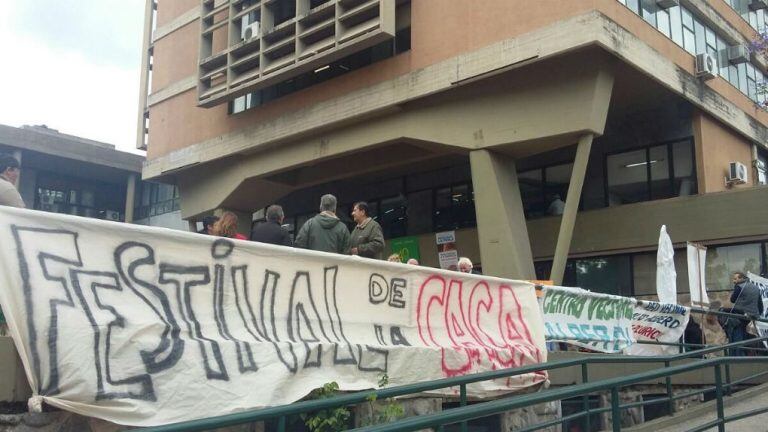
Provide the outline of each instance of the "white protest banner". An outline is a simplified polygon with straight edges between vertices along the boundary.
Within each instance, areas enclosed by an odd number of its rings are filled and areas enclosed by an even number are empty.
[[[542,304],[545,326],[546,341],[565,342],[593,350],[610,353],[622,351],[634,342],[630,326],[636,300],[631,298],[595,293],[578,288],[545,286]]]
[[[632,320],[632,330],[636,342],[645,341],[651,341],[667,343],[677,343],[684,332],[690,317],[690,309],[681,305],[671,304],[665,304],[649,301],[643,301],[636,304]],[[629,347],[627,353],[631,355],[650,356],[675,354],[679,352],[679,348],[675,346],[636,343]]]
[[[34,404],[42,401],[62,409],[126,425],[147,426],[221,415],[239,411],[294,402],[325,383],[336,381],[343,391],[377,388],[377,381],[385,372],[393,385],[546,362],[543,323],[532,284],[405,265],[153,228],[17,209],[0,206],[0,302],[35,396]],[[521,389],[547,380],[543,372],[468,387],[469,395],[490,396]]]
[[[763,311],[762,318],[768,319],[768,279],[763,278],[748,271],[747,275],[748,279],[758,287],[760,291],[763,304]],[[768,324],[755,321],[755,326],[759,337],[768,337]],[[768,348],[768,341],[763,341],[764,345]]]
[[[706,258],[707,248],[699,244],[689,242],[687,245],[687,263],[691,302],[692,306],[708,307],[710,303],[706,289]]]

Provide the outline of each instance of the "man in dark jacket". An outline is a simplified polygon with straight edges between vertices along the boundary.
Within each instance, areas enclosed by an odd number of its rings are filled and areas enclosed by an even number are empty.
[[[760,290],[754,283],[750,282],[744,273],[740,272],[734,272],[732,279],[734,287],[730,300],[734,305],[729,312],[737,314],[745,314],[751,317],[756,317],[762,315],[763,309],[763,305]],[[746,328],[749,321],[745,319],[727,318],[724,328],[730,343],[740,342],[748,338]],[[732,355],[744,355],[744,351],[740,349],[734,349]]]
[[[203,218],[202,223],[203,227],[202,230],[198,231],[199,234],[210,235],[211,235],[211,230],[213,226],[219,219],[217,216],[207,216]]]
[[[384,239],[381,226],[369,216],[369,208],[366,202],[358,202],[354,204],[351,215],[356,224],[351,233],[351,245],[350,254],[357,255],[368,258],[378,259],[382,259],[382,252],[384,248]]]
[[[350,247],[350,236],[345,224],[341,222],[335,214],[337,203],[336,197],[330,194],[326,194],[321,197],[320,208],[321,213],[310,219],[302,226],[296,238],[295,245],[296,247],[320,251],[343,254],[348,254]]]
[[[257,225],[252,231],[250,236],[250,240],[258,242],[287,246],[292,246],[292,242],[291,237],[287,230],[282,228],[282,224],[284,220],[284,213],[282,207],[278,205],[270,205],[266,211],[266,222]]]

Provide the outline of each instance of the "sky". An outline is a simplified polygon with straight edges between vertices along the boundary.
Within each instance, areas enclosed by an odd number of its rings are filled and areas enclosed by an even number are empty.
[[[120,150],[136,152],[135,148],[144,8],[144,0],[0,0],[0,51],[2,58],[0,67],[0,124],[15,126],[44,124],[60,132],[113,144]]]

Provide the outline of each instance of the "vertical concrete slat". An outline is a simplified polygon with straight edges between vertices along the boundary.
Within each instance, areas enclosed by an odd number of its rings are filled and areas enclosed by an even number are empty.
[[[535,279],[535,270],[514,160],[487,150],[477,150],[470,152],[471,173],[474,191],[481,262],[484,273],[489,275],[517,279]]]
[[[563,281],[564,273],[570,247],[584,181],[585,177],[591,148],[594,136],[591,134],[586,134],[580,138],[578,145],[568,190],[564,211],[562,217],[550,278],[556,285],[561,285]]]
[[[139,98],[137,122],[136,148],[142,150],[146,150],[145,133],[146,124],[145,123],[145,114],[147,107],[147,100],[149,92],[150,56],[150,52],[152,41],[153,13],[154,9],[153,0],[145,0],[144,23],[142,45],[142,53],[140,75]]]
[[[124,216],[125,214],[124,221],[127,223],[132,223],[134,216],[135,197],[137,176],[135,173],[130,173],[127,180],[126,193],[125,209]]]

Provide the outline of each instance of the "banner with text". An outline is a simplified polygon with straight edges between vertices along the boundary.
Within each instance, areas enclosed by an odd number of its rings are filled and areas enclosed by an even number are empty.
[[[690,318],[690,309],[684,306],[673,304],[665,304],[649,301],[642,301],[635,306],[632,322],[632,330],[636,342],[643,341],[669,343],[677,343],[682,336]],[[679,353],[679,348],[675,346],[636,343],[629,347],[627,353],[631,355],[651,356],[662,355],[670,355]]]
[[[542,302],[546,339],[553,342],[565,342],[592,350],[610,353],[622,351],[633,343],[632,331],[630,327],[636,301],[631,298],[595,293],[578,288],[545,286]]]
[[[545,362],[543,322],[532,284],[278,246],[33,211],[0,207],[0,302],[35,395],[53,406],[126,425],[147,426],[220,415],[248,409],[292,403],[332,380],[346,391],[375,388],[382,374],[388,374],[391,386]],[[469,395],[490,396],[524,388],[547,380],[544,372],[468,386]]]

